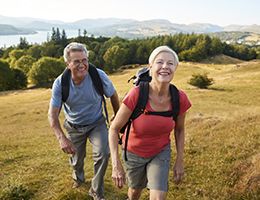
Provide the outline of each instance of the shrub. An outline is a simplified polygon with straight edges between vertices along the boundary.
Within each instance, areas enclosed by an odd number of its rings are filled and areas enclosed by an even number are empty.
[[[33,63],[37,60],[31,56],[25,55],[27,56],[23,56],[16,61],[15,64],[14,68],[17,68],[24,72],[27,76],[28,74],[28,73],[32,67]]]
[[[22,70],[18,69],[11,69],[13,74],[13,78],[14,77],[11,85],[11,89],[19,89],[26,88],[27,84],[27,77],[26,75]]]
[[[205,89],[209,87],[208,86],[212,85],[213,84],[213,80],[212,78],[208,78],[207,74],[194,74],[193,76],[192,74],[192,78],[187,82],[190,84],[196,87]]]
[[[65,68],[65,63],[59,59],[48,57],[43,57],[34,63],[29,73],[29,78],[33,84],[34,84],[37,86],[50,86],[57,76],[61,74]]]
[[[9,66],[8,62],[4,61],[5,60],[0,60],[0,91],[3,91],[7,90],[12,89],[11,85],[13,80],[13,74]]]

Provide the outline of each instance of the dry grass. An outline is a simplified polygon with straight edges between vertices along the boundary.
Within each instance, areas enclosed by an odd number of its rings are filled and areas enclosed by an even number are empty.
[[[260,199],[260,159],[259,155],[260,149],[260,61],[255,61],[236,64],[219,64],[181,63],[173,82],[187,93],[193,105],[187,116],[186,129],[185,164],[186,173],[184,182],[180,185],[174,185],[172,172],[170,173],[168,199],[250,199]],[[91,150],[89,142],[86,166],[86,186],[78,190],[71,190],[71,183],[70,172],[67,156],[60,151],[57,141],[48,125],[47,116],[48,104],[51,91],[44,89],[36,89],[1,93],[0,98],[0,183],[0,199],[87,199],[91,199],[87,194],[93,172],[91,157]],[[209,77],[214,78],[215,84],[207,90],[196,89],[186,83],[192,75],[199,72],[207,72]],[[115,74],[110,76],[122,98],[132,85],[127,83],[127,79],[136,72],[136,69],[129,69],[119,74]],[[111,180],[111,169],[110,164],[105,179],[105,192],[108,200],[126,199],[126,187],[120,191],[114,187]],[[143,192],[142,199],[148,199],[148,190]],[[175,155],[175,151],[173,151],[173,159]],[[174,143],[172,149],[175,150]]]

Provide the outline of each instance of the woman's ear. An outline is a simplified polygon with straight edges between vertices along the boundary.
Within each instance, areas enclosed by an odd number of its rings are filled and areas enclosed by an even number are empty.
[[[149,76],[152,76],[152,65],[149,64],[148,66],[149,70]]]

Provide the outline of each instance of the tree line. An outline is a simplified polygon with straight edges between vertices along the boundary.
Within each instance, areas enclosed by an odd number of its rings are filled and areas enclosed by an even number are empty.
[[[116,71],[123,65],[142,64],[147,64],[149,56],[153,49],[161,45],[166,45],[175,50],[179,57],[180,61],[189,61],[198,62],[209,57],[222,54],[237,58],[243,60],[248,60],[260,58],[260,51],[259,47],[251,47],[243,45],[233,44],[228,44],[221,42],[219,38],[210,36],[203,34],[185,34],[181,33],[173,35],[168,35],[139,39],[130,40],[117,37],[101,37],[88,36],[86,30],[83,31],[83,35],[81,35],[81,30],[78,31],[78,37],[72,38],[67,38],[65,30],[60,31],[59,28],[52,28],[51,36],[48,36],[47,41],[40,45],[30,45],[25,38],[20,38],[20,42],[18,45],[3,49],[0,49],[0,91],[14,89],[24,88],[29,84],[39,86],[50,86],[54,80],[65,68],[65,64],[62,57],[64,47],[72,41],[77,42],[84,43],[89,51],[89,60],[98,67],[110,73]]]

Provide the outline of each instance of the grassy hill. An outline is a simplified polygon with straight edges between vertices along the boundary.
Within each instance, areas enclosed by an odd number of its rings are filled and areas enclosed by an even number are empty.
[[[236,64],[221,64],[181,63],[176,74],[174,83],[187,93],[193,105],[187,115],[186,128],[185,167],[185,178],[182,184],[176,186],[173,182],[173,173],[170,171],[168,199],[184,200],[211,199],[227,200],[232,199],[242,199],[253,200],[260,199],[260,67],[260,61],[253,61]],[[87,162],[85,166],[87,183],[85,187],[77,190],[71,189],[71,172],[68,162],[68,157],[59,148],[58,143],[48,124],[47,117],[48,105],[51,89],[35,89],[33,90],[16,91],[0,93],[0,189],[0,199],[11,199],[11,195],[26,199],[38,199],[42,200],[53,199],[65,200],[74,199],[91,199],[87,194],[93,172],[90,146],[88,142]],[[192,73],[207,72],[209,77],[213,78],[216,83],[207,90],[198,89],[186,84]],[[110,76],[122,98],[132,86],[127,83],[128,78],[135,73],[137,69],[130,69]],[[120,191],[113,186],[111,179],[111,165],[109,165],[105,179],[105,188],[107,200],[119,200],[126,199],[126,186]],[[145,190],[141,199],[148,199],[148,191]],[[172,142],[173,158],[176,156],[174,142]]]
[[[235,58],[222,54],[223,55],[219,55],[211,57],[210,57],[202,61],[202,63],[207,64],[213,64],[211,63],[218,64],[238,64],[243,62],[242,60]]]

